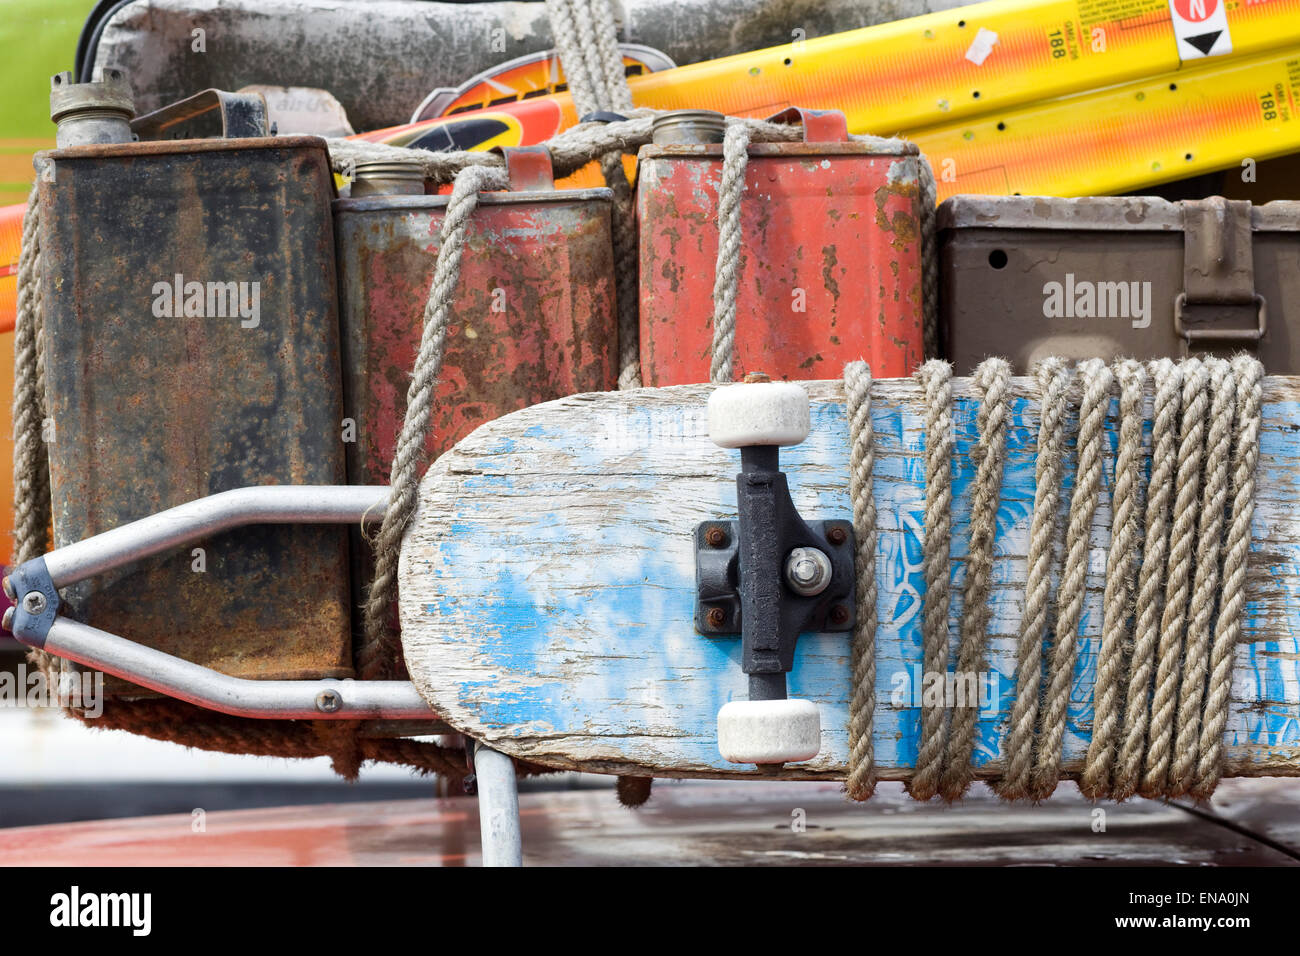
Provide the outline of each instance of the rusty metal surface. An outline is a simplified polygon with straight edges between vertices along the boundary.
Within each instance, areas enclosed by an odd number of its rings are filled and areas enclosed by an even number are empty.
[[[879,377],[908,375],[922,360],[918,164],[913,150],[901,154],[858,143],[785,143],[752,145],[741,209],[742,241],[737,316],[735,372],[763,371],[777,378],[835,378],[850,360],[866,358]],[[713,288],[717,249],[717,190],[721,172],[721,145],[671,145],[644,147],[639,154],[637,200],[640,225],[641,350],[643,381],[652,387],[709,380]]]
[[[484,194],[470,224],[425,449],[430,461],[479,425],[519,408],[572,394],[616,388],[617,332],[609,189]],[[346,415],[356,431],[346,450],[350,483],[387,484],[419,342],[447,196],[385,196],[335,202],[341,308]],[[353,532],[354,596],[358,603],[373,570],[369,547]],[[397,629],[396,606],[390,620]]]
[[[131,124],[132,131],[142,140],[199,139],[209,137],[232,138],[264,137],[269,135],[268,106],[261,93],[236,93],[215,89],[208,89],[134,119]]]
[[[433,413],[427,452],[435,457],[484,422],[525,406],[575,393],[615,388],[616,316],[608,189],[487,194],[483,197],[471,223]],[[356,442],[348,445],[350,482],[385,484],[402,419],[447,197],[394,196],[336,202],[347,408],[356,425]]]
[[[40,190],[46,259],[47,386],[55,439],[50,448],[56,545],[71,542],[195,498],[245,485],[342,482],[345,478],[337,304],[330,205],[334,188],[322,140],[297,138],[123,144],[56,151]],[[80,620],[228,674],[253,678],[345,677],[351,674],[347,536],[342,528],[262,526],[217,535],[202,544],[203,572],[192,550],[159,556],[69,590],[67,609]],[[235,283],[245,310],[231,315],[207,283]],[[174,283],[182,275],[180,316],[175,311]],[[130,686],[109,680],[110,692]]]
[[[1240,205],[1219,200],[1181,204],[1154,197],[1051,198],[1053,197],[960,197],[949,200],[939,208],[941,319],[945,356],[954,362],[956,374],[967,375],[987,355],[1006,355],[1021,375],[1043,356],[1155,359],[1205,351],[1230,351],[1255,344],[1251,341],[1189,343],[1180,335],[1178,297],[1186,291],[1189,311],[1199,298],[1199,326],[1188,322],[1185,329],[1228,328],[1244,332],[1256,327],[1257,308],[1230,302],[1216,310],[1214,300],[1234,290],[1214,276],[1232,274],[1234,286],[1253,285],[1264,305],[1268,321],[1256,352],[1270,374],[1296,374],[1300,368],[1300,262],[1300,202],[1279,201],[1247,209],[1248,232],[1223,221],[1243,213]],[[1060,314],[1066,298],[1079,306]]]
[[[206,87],[236,89],[248,83],[301,85],[331,90],[340,98],[356,130],[371,130],[406,122],[413,108],[435,87],[455,87],[466,78],[519,56],[549,50],[554,46],[544,4],[515,2],[431,3],[420,0],[387,0],[382,4],[311,0],[137,0],[117,12],[105,28],[94,62],[123,67],[137,80],[139,109],[147,111]],[[622,40],[662,49],[679,65],[789,43],[797,36],[811,38],[958,6],[966,0],[622,0],[617,4]],[[207,51],[196,56],[192,49],[195,28],[206,31]]]

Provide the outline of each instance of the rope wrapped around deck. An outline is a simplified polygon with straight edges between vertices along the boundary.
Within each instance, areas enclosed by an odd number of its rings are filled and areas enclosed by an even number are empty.
[[[1104,617],[1093,695],[1094,726],[1079,786],[1088,797],[1124,799],[1133,795],[1210,797],[1221,776],[1234,647],[1241,636],[1258,458],[1263,368],[1254,356],[1149,363],[1045,360],[1035,370],[1040,408],[1035,494],[1017,655],[1016,692],[1002,746],[1003,774],[992,785],[1005,800],[1048,798],[1061,778],[1062,747],[1074,670],[1094,517],[1107,472],[1112,514],[1103,603]],[[850,491],[860,543],[857,571],[858,628],[854,635],[848,790],[853,799],[867,799],[875,786],[870,741],[874,705],[875,553],[870,473],[860,474],[860,462],[871,462],[870,369],[854,362],[845,369],[851,453]],[[972,380],[979,403],[969,540],[956,677],[984,669],[989,619],[989,578],[1005,437],[1008,368],[1002,359],[989,359],[978,367]],[[917,372],[925,406],[926,503],[924,537],[923,656],[926,673],[948,673],[953,432],[951,368],[931,360]],[[922,706],[920,751],[907,789],[915,799],[960,799],[973,779],[974,705],[954,707]],[[1105,462],[1106,421],[1117,398],[1118,439],[1113,461]],[[1069,422],[1074,421],[1073,491],[1064,507]],[[1066,520],[1060,568],[1053,555],[1063,511]],[[1153,410],[1149,445],[1143,439],[1147,397]]]

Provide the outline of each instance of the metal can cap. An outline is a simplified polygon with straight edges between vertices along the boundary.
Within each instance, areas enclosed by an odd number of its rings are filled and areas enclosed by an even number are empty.
[[[710,144],[720,144],[724,140],[726,128],[726,116],[715,111],[690,109],[673,111],[657,115],[652,124],[652,142],[656,145]]]
[[[134,102],[131,88],[124,71],[111,67],[95,71],[95,79],[89,83],[74,83],[71,72],[65,71],[52,75],[50,102],[51,120],[57,123],[72,113],[87,111],[108,111],[124,113],[127,121],[134,117]]]
[[[424,193],[425,174],[422,163],[415,159],[395,159],[389,160],[360,162],[355,165],[351,196],[355,197],[382,195],[419,195]]]

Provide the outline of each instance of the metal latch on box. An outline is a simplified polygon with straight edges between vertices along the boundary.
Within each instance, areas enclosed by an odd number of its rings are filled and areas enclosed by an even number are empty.
[[[1214,197],[1183,202],[1185,248],[1183,290],[1176,298],[1174,314],[1175,331],[1184,340],[1184,352],[1223,349],[1256,349],[1267,329],[1267,304],[1255,288],[1253,252],[1252,208],[1251,202]]]

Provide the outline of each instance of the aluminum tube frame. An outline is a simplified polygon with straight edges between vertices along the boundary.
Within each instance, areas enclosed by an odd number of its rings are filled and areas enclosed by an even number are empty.
[[[477,784],[480,820],[482,863],[484,867],[522,867],[522,837],[516,772],[511,758],[480,742],[474,742],[474,768]]]
[[[186,702],[231,715],[251,718],[337,720],[376,719],[429,719],[435,715],[410,681],[303,680],[256,680],[232,677],[82,623],[60,617],[49,627],[43,650]]]
[[[198,706],[236,716],[269,719],[429,719],[435,716],[410,681],[306,680],[255,680],[233,677],[105,631],[57,615],[57,589],[232,528],[261,523],[360,523],[381,518],[389,495],[388,486],[258,486],[232,490],[189,502],[53,551],[17,570],[8,580],[23,580],[27,589],[47,596],[47,609],[39,628],[29,630],[31,617],[13,631],[20,642]],[[12,627],[15,607],[7,611],[5,624]],[[14,594],[20,604],[28,594]]]
[[[175,548],[232,528],[253,524],[341,524],[381,519],[390,490],[387,486],[288,485],[244,487],[197,499],[69,545],[57,548],[45,555],[46,568],[55,587],[62,588],[129,563]]]

